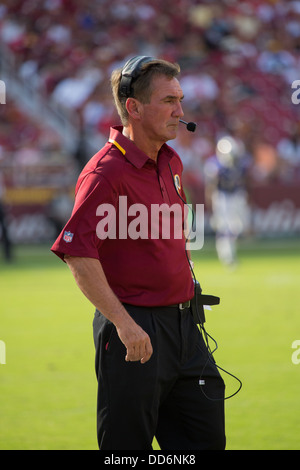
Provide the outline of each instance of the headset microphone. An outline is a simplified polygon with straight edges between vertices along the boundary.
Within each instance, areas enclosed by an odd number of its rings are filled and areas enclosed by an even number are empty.
[[[188,131],[193,132],[195,132],[197,124],[193,122],[190,122],[188,123],[180,119],[179,122],[180,122],[186,125]]]

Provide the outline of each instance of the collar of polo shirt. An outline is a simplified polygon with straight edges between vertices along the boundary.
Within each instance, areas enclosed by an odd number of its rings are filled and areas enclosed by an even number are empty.
[[[127,160],[137,168],[141,168],[151,159],[145,153],[136,146],[134,142],[129,139],[122,134],[123,126],[113,126],[110,130],[109,142],[117,148],[124,155]],[[165,154],[169,156],[170,160],[173,156],[173,153],[166,144],[163,144],[161,151],[163,150]]]

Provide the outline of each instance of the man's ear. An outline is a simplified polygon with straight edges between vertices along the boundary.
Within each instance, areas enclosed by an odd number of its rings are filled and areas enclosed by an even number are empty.
[[[140,119],[141,115],[142,106],[140,102],[134,98],[128,98],[126,102],[126,108],[129,115],[131,117],[136,120]]]

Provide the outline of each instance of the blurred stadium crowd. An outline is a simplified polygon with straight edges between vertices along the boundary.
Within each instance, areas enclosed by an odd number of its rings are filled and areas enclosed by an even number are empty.
[[[300,107],[291,102],[292,82],[300,78],[300,1],[274,0],[224,0],[218,1],[176,0],[64,0],[0,0],[0,39],[2,48],[12,64],[11,73],[28,85],[40,99],[54,104],[64,116],[72,116],[79,136],[94,135],[104,142],[107,138],[109,127],[119,122],[113,106],[109,85],[110,72],[130,57],[138,54],[155,56],[178,62],[182,68],[181,83],[185,97],[184,103],[185,119],[195,121],[198,125],[196,134],[191,134],[181,129],[175,146],[181,153],[191,184],[202,183],[204,161],[215,152],[216,141],[221,134],[229,134],[241,139],[251,159],[252,174],[254,181],[278,181],[288,184],[300,180]],[[37,162],[46,158],[48,149],[59,149],[61,142],[56,132],[44,125],[40,116],[34,116],[16,102],[0,107],[0,159],[14,152],[14,158]]]

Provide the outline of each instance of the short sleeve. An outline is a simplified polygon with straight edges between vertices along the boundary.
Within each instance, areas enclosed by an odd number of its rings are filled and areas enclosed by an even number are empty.
[[[100,219],[97,213],[98,206],[104,204],[109,204],[116,208],[117,197],[110,183],[103,176],[94,172],[86,175],[77,189],[73,210],[70,218],[51,248],[51,251],[63,260],[66,254],[72,256],[95,258],[99,259],[99,251],[103,242],[97,235],[97,225]]]

